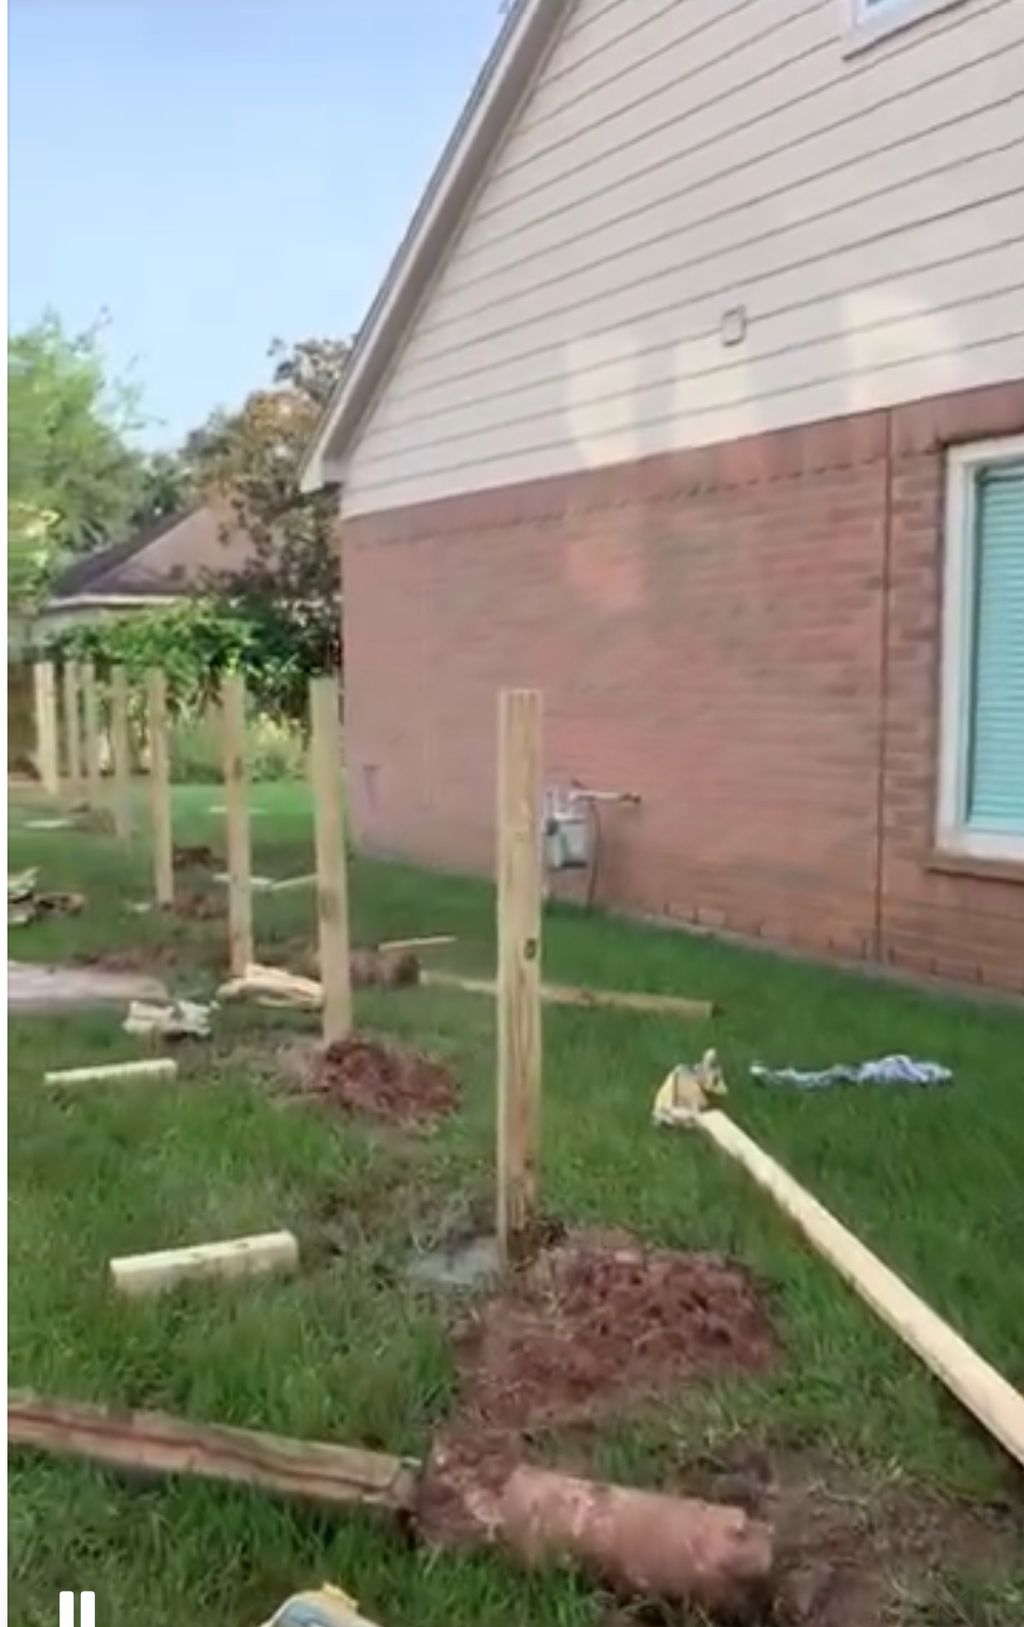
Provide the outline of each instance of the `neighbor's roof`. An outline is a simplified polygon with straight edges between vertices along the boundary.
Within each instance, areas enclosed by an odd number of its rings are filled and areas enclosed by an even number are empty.
[[[573,8],[575,0],[515,0],[438,163],[354,343],[348,363],[303,460],[299,475],[302,489],[309,492],[338,477],[339,463],[352,437],[369,408],[431,280],[435,274],[493,155],[554,39],[557,28]]]
[[[182,514],[158,520],[122,543],[78,559],[56,579],[43,613],[102,604],[177,598],[201,588],[208,573],[217,574],[238,569],[252,553],[252,544],[244,533],[226,521],[225,512],[205,504]]]

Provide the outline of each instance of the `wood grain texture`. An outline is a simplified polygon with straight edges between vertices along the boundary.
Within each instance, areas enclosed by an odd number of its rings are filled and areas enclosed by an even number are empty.
[[[542,1056],[540,988],[541,874],[540,822],[542,789],[542,697],[538,691],[510,690],[499,694],[497,816],[498,842],[498,925],[497,1031],[498,1039],[497,1229],[500,1249],[505,1259],[516,1257],[526,1242],[535,1212]]]
[[[173,1249],[114,1258],[109,1261],[111,1280],[117,1290],[129,1296],[164,1292],[185,1281],[234,1278],[271,1273],[292,1273],[298,1268],[299,1252],[297,1239],[287,1230]]]
[[[311,752],[317,874],[317,905],[321,977],[323,992],[322,1036],[327,1044],[346,1038],[352,1027],[349,924],[341,765],[340,718],[340,695],[336,676],[315,677],[310,684]]]
[[[34,688],[37,767],[41,785],[48,794],[54,796],[59,793],[59,756],[56,679],[54,664],[48,661],[34,663]]]
[[[694,1123],[717,1146],[742,1165],[800,1229],[803,1234],[878,1315],[1020,1464],[1024,1465],[1024,1397],[900,1279],[730,1119],[716,1109],[699,1115]]]
[[[171,905],[174,895],[172,823],[166,677],[162,670],[154,668],[147,671],[147,688],[151,830],[155,897],[159,905]]]
[[[116,835],[128,838],[132,830],[131,787],[131,753],[128,705],[129,701],[128,675],[124,667],[117,666],[112,669],[110,682],[111,734],[114,786],[113,807]]]
[[[225,790],[225,814],[229,901],[230,966],[234,976],[241,976],[254,957],[253,940],[250,835],[246,754],[245,695],[244,679],[240,673],[228,673],[223,676],[221,691],[222,742]]]
[[[85,759],[86,767],[87,801],[92,809],[99,809],[102,803],[101,749],[101,712],[99,691],[94,663],[86,662],[81,667]]]
[[[418,1465],[397,1457],[347,1447],[270,1435],[243,1429],[198,1423],[158,1413],[123,1411],[39,1396],[28,1390],[15,1390],[8,1396],[8,1436],[10,1445],[80,1458],[117,1470],[144,1475],[183,1474],[244,1485],[324,1506],[368,1505],[394,1511],[408,1511],[415,1503]]]
[[[69,660],[64,663],[62,675],[63,691],[63,717],[65,748],[65,763],[68,799],[73,803],[80,800],[83,788],[82,777],[81,691],[79,667],[77,661]]]

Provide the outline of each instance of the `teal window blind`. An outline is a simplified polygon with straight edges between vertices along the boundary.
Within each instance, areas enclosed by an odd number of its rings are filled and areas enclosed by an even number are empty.
[[[1024,833],[1024,460],[986,466],[975,477],[974,579],[966,819],[969,827],[979,831]]]

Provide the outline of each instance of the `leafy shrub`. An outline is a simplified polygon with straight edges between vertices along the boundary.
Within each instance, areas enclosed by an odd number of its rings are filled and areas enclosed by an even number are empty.
[[[305,778],[307,771],[305,740],[298,726],[256,714],[248,719],[246,742],[248,772],[251,781],[293,780]],[[223,762],[219,725],[216,711],[181,716],[175,721],[170,734],[171,778],[176,783],[212,784],[220,782],[223,776]]]

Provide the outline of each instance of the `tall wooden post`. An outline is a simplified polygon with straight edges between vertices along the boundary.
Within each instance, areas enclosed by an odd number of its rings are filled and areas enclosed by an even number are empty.
[[[59,791],[59,761],[56,680],[54,665],[49,660],[34,663],[34,683],[37,767],[41,784],[48,794],[55,796]]]
[[[132,826],[131,794],[131,755],[128,704],[128,677],[124,666],[115,666],[111,672],[110,690],[111,708],[111,742],[113,763],[115,833],[125,838],[131,834]]]
[[[247,792],[245,697],[244,679],[240,673],[228,673],[223,677],[221,693],[222,741],[225,787],[226,830],[229,900],[230,965],[233,976],[242,976],[254,958],[251,889],[250,831]]]
[[[99,809],[102,801],[102,790],[100,740],[100,713],[99,696],[94,663],[90,661],[83,664],[81,671],[82,681],[84,724],[84,742],[87,783],[87,800],[93,810]]]
[[[538,691],[512,690],[500,693],[498,711],[498,970],[497,1003],[498,1059],[498,1241],[503,1260],[514,1260],[528,1242],[535,1216],[541,1084],[541,1012],[540,989],[542,741],[542,696]]]
[[[80,703],[80,683],[78,662],[72,659],[65,662],[63,669],[65,755],[67,781],[67,795],[72,804],[80,801],[83,789],[82,780],[82,745]]]
[[[344,1038],[352,1031],[349,930],[340,741],[340,706],[339,685],[335,675],[310,680],[311,757],[314,800],[320,964],[323,993],[323,1037],[326,1045]]]
[[[162,670],[154,668],[147,671],[147,688],[151,821],[155,895],[158,905],[171,905],[174,896],[172,826],[166,676]]]

